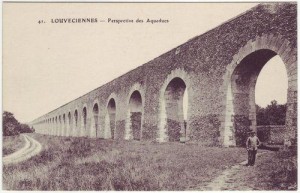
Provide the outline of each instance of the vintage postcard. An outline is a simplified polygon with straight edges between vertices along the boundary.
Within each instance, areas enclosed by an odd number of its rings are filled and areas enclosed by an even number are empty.
[[[3,2],[3,126],[2,155],[3,173],[2,190],[92,191],[96,190],[133,191],[197,191],[220,190],[297,190],[297,2],[243,3],[128,3],[92,2],[88,3],[72,2]]]

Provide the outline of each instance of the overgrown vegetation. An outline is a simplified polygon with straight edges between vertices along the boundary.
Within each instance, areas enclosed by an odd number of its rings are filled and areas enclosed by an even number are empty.
[[[5,189],[10,190],[184,190],[206,184],[221,173],[227,167],[238,163],[246,159],[246,154],[242,148],[231,148],[203,147],[196,144],[182,144],[177,142],[160,144],[148,142],[104,140],[100,139],[76,138],[47,136],[38,134],[28,134],[42,143],[44,149],[41,154],[17,165],[8,166],[4,166],[3,171],[3,182]]]
[[[253,167],[243,167],[243,171],[236,174],[235,178],[230,182],[236,186],[231,190],[241,190],[240,188],[244,186],[249,187],[255,190],[297,190],[297,153],[296,149],[290,149],[288,150],[283,150],[276,152],[268,152],[257,158],[256,165]]]
[[[10,136],[17,135],[21,133],[30,133],[34,132],[34,129],[29,127],[27,124],[23,124],[18,121],[11,112],[4,111],[3,114],[3,136]]]
[[[3,156],[5,156],[9,154],[13,153],[18,150],[23,146],[24,142],[23,137],[19,135],[14,135],[16,136],[3,136],[3,149],[2,153],[3,151]]]
[[[286,189],[293,190],[297,190],[297,150],[294,146],[295,149],[284,151],[277,152],[275,156],[275,159],[271,159],[270,163],[269,161],[270,166],[271,174],[270,178],[272,179],[272,184],[270,185],[273,189],[288,190]],[[268,165],[267,167],[265,164],[261,168],[267,169]]]
[[[245,141],[246,142],[248,135],[249,129],[250,131],[250,126],[251,122],[247,116],[241,115],[234,115],[234,121],[235,135],[236,145],[244,147],[246,145]]]
[[[282,105],[279,104],[278,105],[276,100],[272,100],[274,101],[271,101],[271,104],[264,108],[260,107],[261,106],[256,105],[256,109],[257,125],[285,125],[286,113],[286,104]]]
[[[3,186],[5,190],[119,190],[191,190],[206,186],[213,179],[220,175],[223,171],[240,162],[246,160],[247,156],[246,152],[244,148],[229,148],[207,147],[200,146],[196,144],[182,144],[177,142],[160,144],[148,142],[126,141],[119,141],[98,139],[61,137],[47,136],[39,134],[28,134],[42,143],[44,149],[41,154],[17,165],[9,165],[3,167]],[[296,150],[295,149],[276,152],[268,152],[258,158],[255,167],[242,167],[240,172],[236,173],[229,183],[234,185],[233,190],[243,190],[243,187],[250,187],[256,190],[285,190],[290,189],[295,190],[297,187],[297,161]]]

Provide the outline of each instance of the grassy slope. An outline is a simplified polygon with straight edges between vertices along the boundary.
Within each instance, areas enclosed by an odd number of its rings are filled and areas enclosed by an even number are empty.
[[[14,136],[3,136],[3,156],[5,156],[15,152],[20,149],[21,149],[24,144],[24,139],[21,135],[18,135]]]
[[[245,149],[235,148],[202,147],[194,144],[185,145],[178,143],[172,143],[158,144],[146,142],[118,142],[110,140],[92,139],[60,137],[55,137],[32,134],[32,136],[42,143],[44,149],[40,155],[15,166],[5,166],[3,169],[3,180],[4,188],[8,190],[99,190],[183,190],[205,184],[218,175],[228,166],[233,165],[246,159]]]
[[[146,142],[127,141],[119,142],[108,140],[79,138],[57,137],[46,136],[35,134],[30,134],[43,144],[44,149],[40,155],[15,166],[4,166],[3,171],[3,179],[4,189],[11,190],[183,190],[206,185],[214,178],[218,176],[224,169],[245,160],[247,155],[244,149],[238,148],[229,148],[203,147],[193,144],[168,143],[162,144],[158,144]],[[243,167],[241,172],[237,173],[231,183],[234,190],[242,190],[243,186],[261,190],[296,189],[297,174],[296,153],[285,151],[279,152],[268,152],[257,158],[256,166],[252,167]]]
[[[251,187],[257,190],[297,190],[297,158],[296,151],[290,150],[292,151],[267,152],[269,153],[264,154],[258,158],[255,167],[244,167],[242,173],[238,173],[233,183],[235,183],[233,190],[240,190],[240,187],[245,186]],[[241,178],[243,180],[237,180]]]

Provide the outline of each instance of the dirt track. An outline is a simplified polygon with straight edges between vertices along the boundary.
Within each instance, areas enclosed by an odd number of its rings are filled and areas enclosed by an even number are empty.
[[[241,190],[245,191],[256,190],[252,187],[247,185],[247,183],[243,183],[243,179],[238,179],[237,174],[241,172],[244,172],[245,168],[245,164],[247,163],[247,160],[246,160],[229,168],[225,170],[217,177],[210,182],[210,183],[203,187],[195,188],[198,190],[207,190],[211,191],[211,190],[215,191],[228,190]],[[267,152],[262,152],[257,154],[258,157]]]
[[[3,158],[3,164],[5,165],[9,164],[13,164],[21,162],[30,158],[38,154],[42,149],[42,147],[40,143],[34,139],[24,134],[21,136],[23,136],[25,140],[25,144],[24,147],[17,151],[11,154],[4,157]]]

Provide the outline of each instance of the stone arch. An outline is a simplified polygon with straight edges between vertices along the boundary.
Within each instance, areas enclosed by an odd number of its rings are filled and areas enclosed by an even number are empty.
[[[52,127],[53,121],[52,123],[52,118],[50,116],[49,121],[49,127],[48,132],[50,136],[52,133]]]
[[[100,112],[99,103],[97,99],[93,102],[92,111],[92,116],[91,120],[92,118],[91,125],[91,136],[95,137],[99,137],[100,135]]]
[[[72,125],[72,117],[70,109],[68,112],[67,119],[68,119],[67,124],[67,136],[70,136],[71,135]]]
[[[54,135],[54,117],[50,118],[52,119],[51,124],[51,135]]]
[[[45,134],[50,134],[48,133],[49,131],[49,120],[47,116],[46,121],[45,130]]]
[[[49,117],[46,117],[45,122],[44,129],[44,133],[47,134],[48,134],[49,123],[48,118]]]
[[[50,120],[47,116],[46,132],[46,134],[49,135],[50,124]]]
[[[81,124],[82,136],[88,136],[88,112],[87,106],[88,105],[84,104],[81,112],[81,121],[82,119]]]
[[[79,118],[78,111],[77,107],[74,112],[74,128],[71,130],[73,130],[72,134],[74,135],[72,136],[78,136],[76,135],[80,132],[78,132],[79,128],[78,125],[79,119],[78,121]]]
[[[46,118],[44,119],[43,128],[43,133],[46,134],[46,130],[47,122]]]
[[[54,135],[58,135],[58,125],[57,116],[56,114],[55,121],[55,126],[54,131]]]
[[[145,96],[144,91],[141,84],[139,83],[135,83],[131,88],[127,97],[126,101],[128,101],[128,105],[126,118],[125,127],[125,139],[128,140],[132,139],[136,140],[140,140],[142,138],[142,134],[143,128],[142,128],[144,117],[144,101]]]
[[[66,117],[64,112],[62,118],[63,116],[62,120],[63,118],[62,125],[62,136],[66,136]]]
[[[239,132],[238,128],[251,129],[256,131],[256,120],[255,97],[255,84],[260,71],[265,64],[273,57],[277,55],[281,58],[285,65],[287,73],[288,79],[287,111],[286,118],[286,138],[295,138],[296,134],[297,114],[296,105],[297,107],[297,53],[296,49],[291,47],[291,43],[280,35],[265,35],[265,34],[253,40],[248,41],[233,57],[232,61],[226,68],[226,72],[223,78],[224,82],[223,86],[225,99],[223,103],[225,106],[223,115],[224,114],[225,119],[221,126],[221,140],[224,146],[234,146],[238,143],[243,140],[244,136],[239,134],[238,139],[235,133]],[[250,63],[256,63],[253,65],[246,65]]]
[[[159,105],[159,132],[158,137],[159,135],[158,141],[162,142],[169,141],[187,141],[190,132],[189,123],[189,112],[187,109],[187,120],[185,121],[183,117],[183,96],[185,92],[190,93],[190,81],[189,76],[185,70],[181,69],[175,69],[168,75],[163,84],[160,90]],[[188,102],[188,107],[191,102],[189,95]]]
[[[61,124],[62,120],[61,119],[61,115],[58,115],[58,136],[61,136]]]
[[[51,135],[55,135],[55,118],[53,115],[51,123]]]
[[[115,138],[116,128],[116,123],[117,105],[116,96],[113,92],[108,99],[106,107],[105,124],[105,138],[109,138],[113,139]]]

